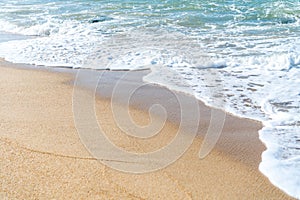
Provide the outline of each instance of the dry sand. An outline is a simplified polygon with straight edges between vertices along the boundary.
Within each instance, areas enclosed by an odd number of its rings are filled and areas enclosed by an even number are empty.
[[[0,199],[287,199],[291,198],[269,183],[271,182],[258,171],[261,153],[264,149],[263,144],[259,141],[257,131],[261,128],[261,124],[254,121],[236,118],[228,115],[221,137],[213,151],[203,161],[198,158],[199,147],[201,146],[201,131],[205,132],[209,123],[209,115],[210,109],[201,104],[202,117],[199,135],[185,154],[173,164],[161,170],[145,174],[132,174],[116,171],[104,165],[92,157],[81,142],[75,128],[72,109],[72,85],[68,84],[73,80],[72,75],[49,72],[42,70],[28,70],[15,68],[7,62],[0,61],[0,178]],[[177,124],[173,122],[167,122],[158,136],[153,138],[149,141],[134,139],[123,134],[117,127],[113,119],[109,98],[97,98],[96,103],[97,117],[107,134],[115,144],[127,150],[137,152],[145,152],[163,147],[171,139],[178,128]],[[135,121],[140,124],[146,124],[150,121],[148,114],[141,109],[131,108],[130,111]],[[144,89],[144,96],[145,103],[148,89]],[[89,94],[88,90],[82,89],[80,92]]]

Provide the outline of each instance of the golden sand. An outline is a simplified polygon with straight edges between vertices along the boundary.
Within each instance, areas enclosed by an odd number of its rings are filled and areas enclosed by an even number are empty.
[[[181,158],[171,165],[155,172],[143,174],[133,174],[116,171],[104,165],[91,156],[79,139],[74,123],[72,108],[72,85],[68,84],[73,79],[72,75],[36,70],[29,70],[7,67],[8,63],[0,61],[0,182],[0,198],[15,199],[289,199],[289,197],[272,185],[258,170],[261,152],[265,149],[258,137],[257,131],[261,128],[261,124],[253,121],[227,116],[225,126],[219,142],[212,152],[203,161],[198,158],[199,147],[201,146],[201,137],[197,137],[189,149]],[[150,141],[139,140],[122,134],[114,122],[110,106],[110,101],[98,98],[96,102],[97,117],[108,137],[118,146],[130,151],[139,152],[146,152],[161,148],[171,139],[178,128],[176,124],[168,122],[157,137],[153,137]],[[136,123],[147,124],[149,120],[148,113],[132,107],[130,111]],[[208,120],[203,119],[200,131],[205,129]],[[200,108],[209,112],[209,108],[202,105]],[[90,92],[82,89],[83,94]]]

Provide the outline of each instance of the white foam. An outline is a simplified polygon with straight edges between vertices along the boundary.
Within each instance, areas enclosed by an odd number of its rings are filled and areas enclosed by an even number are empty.
[[[170,77],[163,76],[164,71],[157,68],[151,74],[144,78],[145,81],[158,83],[179,91],[184,91],[195,96],[209,105],[223,109],[238,116],[254,119],[263,122],[264,127],[259,133],[260,138],[265,144],[267,149],[262,155],[262,161],[259,168],[270,180],[272,183],[293,197],[300,198],[300,136],[300,78],[299,59],[300,51],[298,51],[299,43],[295,42],[292,46],[289,44],[283,49],[281,53],[277,52],[276,55],[253,56],[234,58],[236,57],[229,57],[220,62],[219,66],[225,65],[228,67],[219,69],[200,67],[193,68],[193,64],[187,65],[183,69],[179,67],[172,67],[180,76],[184,78],[186,84],[182,86],[174,80],[181,80],[176,77],[170,81]],[[178,87],[173,87],[175,83]]]

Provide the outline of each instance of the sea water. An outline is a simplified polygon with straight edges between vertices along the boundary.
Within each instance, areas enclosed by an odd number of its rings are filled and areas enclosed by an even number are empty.
[[[134,70],[151,69],[151,73],[143,79],[146,81],[160,84],[179,91],[188,92],[208,105],[220,108],[236,115],[262,121],[264,126],[258,135],[268,149],[262,154],[262,161],[259,168],[270,180],[273,184],[292,196],[300,199],[300,0],[294,0],[171,0],[48,0],[0,0],[0,36],[16,34],[16,38],[0,40],[0,56],[9,61],[39,65],[118,70]]]

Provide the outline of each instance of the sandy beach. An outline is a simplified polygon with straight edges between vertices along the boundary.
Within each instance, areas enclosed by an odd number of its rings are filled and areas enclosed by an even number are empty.
[[[0,199],[291,199],[287,195],[271,184],[267,178],[257,170],[261,159],[261,154],[265,147],[258,138],[258,130],[263,126],[256,121],[238,118],[227,114],[225,124],[220,139],[211,153],[204,159],[199,159],[198,154],[204,135],[209,124],[211,110],[199,101],[201,116],[199,132],[192,144],[182,157],[168,167],[154,172],[142,174],[134,174],[117,171],[106,166],[92,156],[81,142],[75,127],[72,106],[73,84],[74,76],[71,74],[20,68],[21,65],[16,65],[0,60],[0,67],[0,155]],[[178,129],[178,120],[176,116],[170,118],[158,135],[148,140],[136,139],[125,135],[116,125],[110,105],[109,90],[111,92],[110,83],[106,82],[107,86],[105,91],[100,93],[95,102],[97,118],[108,136],[115,145],[132,152],[147,152],[161,148],[171,140]],[[157,91],[156,97],[163,100],[165,89],[154,86],[149,86],[142,90],[136,101],[130,109],[133,120],[142,125],[149,123],[149,115],[145,110],[151,102],[148,97],[153,95],[153,91]],[[92,91],[81,88],[82,94],[90,95]],[[142,77],[145,72],[132,72]],[[118,72],[106,72],[112,77]]]

